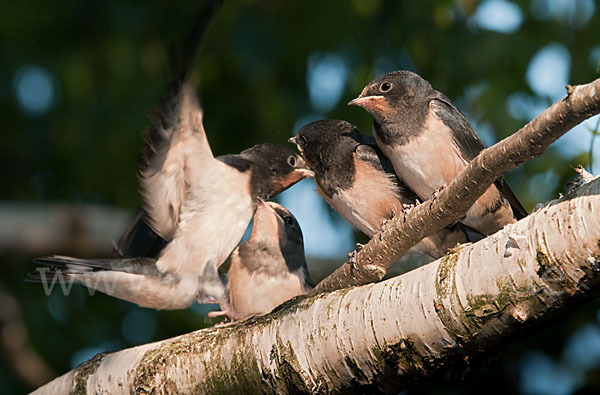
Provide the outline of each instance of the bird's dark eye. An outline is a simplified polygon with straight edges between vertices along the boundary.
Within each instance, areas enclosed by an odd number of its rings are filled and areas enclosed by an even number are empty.
[[[289,158],[288,156],[287,162],[291,167],[295,167],[296,163],[296,159],[295,156],[290,156]]]
[[[379,90],[382,92],[387,92],[392,89],[392,84],[389,82],[384,82],[380,84]]]
[[[298,139],[299,143],[301,147],[305,147],[308,143],[308,142],[305,136],[301,135],[300,135]]]
[[[286,225],[290,225],[293,224],[293,220],[292,217],[288,216],[287,216],[283,218],[284,222]]]

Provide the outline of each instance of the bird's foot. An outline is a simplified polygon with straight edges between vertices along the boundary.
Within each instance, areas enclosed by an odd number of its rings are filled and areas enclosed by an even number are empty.
[[[421,204],[421,202],[417,199],[415,199],[414,203],[409,204],[407,203],[402,204],[402,210],[405,214],[417,206]]]
[[[222,306],[220,311],[213,311],[209,312],[208,311],[207,318],[213,318],[224,317],[226,321],[237,321],[245,318],[247,317],[238,313],[230,306],[223,308]]]
[[[351,266],[351,268],[354,268],[356,263],[356,256],[357,252],[356,250],[349,253],[348,254],[348,262]]]
[[[234,320],[230,317],[228,312],[221,310],[219,311],[212,311],[208,312],[204,320],[205,323],[210,325],[214,325],[220,323],[225,323],[233,321]],[[217,319],[222,317],[224,319],[220,321],[214,321],[215,317]]]
[[[414,204],[404,204],[403,203],[402,208],[403,213],[407,213],[415,207],[417,206]]]
[[[406,217],[408,213],[418,205],[420,204],[419,200],[415,200],[415,203],[409,204],[402,204],[402,218],[405,223],[406,221]]]
[[[227,317],[228,315],[228,313],[224,311],[210,311],[212,312],[208,312],[207,316],[210,318],[223,317]]]
[[[447,186],[447,184],[443,184],[442,186],[435,191],[433,193],[431,199],[432,200],[438,197],[441,191],[443,191]]]

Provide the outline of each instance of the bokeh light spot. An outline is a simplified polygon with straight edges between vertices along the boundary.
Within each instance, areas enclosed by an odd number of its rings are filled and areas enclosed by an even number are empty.
[[[566,93],[565,87],[568,83],[571,59],[568,51],[562,44],[550,44],[537,52],[531,60],[526,73],[526,80],[528,84],[535,93],[540,96],[546,96],[555,101],[563,97]]]
[[[148,309],[143,309],[138,307],[134,307],[123,320],[121,328],[122,334],[126,341],[134,345],[146,343],[151,340],[154,335],[156,328],[156,311]]]
[[[313,53],[308,60],[308,65],[307,82],[309,93],[310,101],[313,107],[320,112],[325,113],[333,109],[340,101],[349,73],[349,67],[341,56],[333,53]]]
[[[600,45],[597,45],[590,50],[589,58],[590,64],[596,71],[596,72],[600,72]]]
[[[595,324],[587,324],[580,328],[573,334],[569,338],[564,350],[563,358],[568,366],[576,365],[578,369],[588,370],[600,367],[600,328]]]
[[[39,116],[48,112],[54,104],[55,98],[55,89],[52,75],[47,70],[40,66],[28,66],[20,69],[16,74],[14,80],[15,94],[20,105],[27,114],[31,116]]]
[[[506,104],[507,110],[513,118],[525,121],[530,121],[538,115],[545,109],[547,108],[547,100],[542,99],[535,96],[531,96],[523,92],[514,92],[507,97]]]
[[[513,33],[519,29],[523,21],[523,15],[519,6],[512,2],[503,0],[486,0],[479,4],[471,20],[479,27],[486,30],[502,33]]]
[[[595,12],[595,4],[593,0],[533,0],[531,3],[531,12],[534,17],[540,20],[554,20],[564,25],[574,28],[581,28],[588,24]]]
[[[527,183],[530,200],[536,202],[544,202],[557,197],[551,195],[552,191],[556,190],[560,180],[558,175],[552,170],[549,170],[544,172],[536,174],[530,177],[528,183]]]
[[[572,393],[579,385],[575,377],[566,369],[562,366],[556,363],[550,357],[540,352],[532,351],[526,353],[520,361],[520,389],[522,393],[527,394],[566,395]]]

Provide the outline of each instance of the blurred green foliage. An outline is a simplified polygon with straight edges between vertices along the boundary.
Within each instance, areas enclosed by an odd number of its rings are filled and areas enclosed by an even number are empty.
[[[585,83],[599,77],[593,53],[600,43],[599,2],[578,0],[575,12],[589,12],[585,5],[593,4],[591,19],[585,23],[556,14],[542,20],[534,12],[537,6],[554,1],[515,1],[522,13],[522,23],[513,33],[500,33],[479,28],[472,18],[480,2],[475,0],[386,1],[382,0],[276,1],[243,1],[227,2],[208,39],[194,75],[206,111],[205,122],[214,154],[234,153],[260,141],[285,142],[298,119],[317,112],[310,103],[307,84],[308,63],[311,55],[333,53],[342,58],[350,71],[338,104],[323,117],[347,119],[369,132],[372,121],[366,112],[345,105],[374,76],[378,67],[384,71],[405,68],[417,71],[453,100],[479,125],[487,125],[494,141],[509,135],[525,123],[510,116],[506,101],[513,92],[524,92],[549,106],[550,98],[536,96],[524,77],[534,55],[549,43],[561,43],[571,56],[569,84]],[[0,199],[34,201],[91,202],[131,209],[139,207],[136,173],[142,141],[141,134],[173,73],[173,59],[177,59],[183,37],[204,2],[188,1],[168,3],[151,0],[141,3],[128,0],[50,2],[35,0],[0,2],[0,120]],[[136,340],[123,335],[124,318],[133,311],[157,328],[146,341],[162,339],[207,325],[201,315],[188,311],[153,313],[103,295],[89,296],[83,287],[76,287],[68,298],[57,291],[48,299],[39,286],[22,282],[25,273],[33,267],[28,256],[1,256],[0,284],[19,300],[35,350],[59,373],[68,371],[74,354],[86,348],[101,351],[131,346]],[[541,349],[557,361],[570,334],[585,325],[598,326],[595,306],[591,306],[536,336],[511,347],[498,362],[466,374],[466,380],[415,388],[437,393],[477,392],[478,385],[493,386],[488,392],[519,391],[521,357],[532,349]],[[590,164],[587,152],[569,157],[553,146],[541,157],[510,173],[507,178],[528,210],[541,200],[554,198],[573,173],[569,166]],[[50,76],[52,95],[49,109],[35,115],[18,102],[19,77],[32,67],[41,67]],[[5,359],[0,359],[0,384],[6,393],[28,391],[13,375]],[[596,364],[579,386],[582,390],[600,387]]]

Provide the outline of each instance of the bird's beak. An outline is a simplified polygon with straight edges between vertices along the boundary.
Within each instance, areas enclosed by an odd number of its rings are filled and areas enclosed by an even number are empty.
[[[311,170],[307,168],[300,168],[296,169],[296,172],[300,173],[304,178],[309,177],[314,177],[314,172]]]
[[[373,104],[380,101],[384,99],[384,96],[372,95],[367,94],[368,88],[366,86],[358,97],[348,102],[347,105],[355,105],[367,109],[374,106]]]
[[[258,204],[253,218],[254,222],[252,232],[250,238],[256,240],[256,239],[267,240],[278,240],[278,216],[271,203],[273,202],[265,202],[261,197],[257,198]]]
[[[358,97],[352,100],[347,103],[348,106],[357,105],[355,106],[360,106],[361,103],[364,102],[364,98],[361,96]]]
[[[302,162],[298,164],[300,166],[294,169],[295,173],[300,175],[301,177],[300,179],[308,177],[314,177],[314,172],[310,168],[306,162],[306,161],[302,155],[301,153],[301,158]]]
[[[294,136],[292,137],[287,140],[288,142],[293,144],[297,144],[296,140],[296,136]]]
[[[378,102],[384,99],[384,96],[366,96],[360,95],[360,96],[348,102],[347,105],[355,105],[360,107],[367,108],[371,107],[373,103]]]

